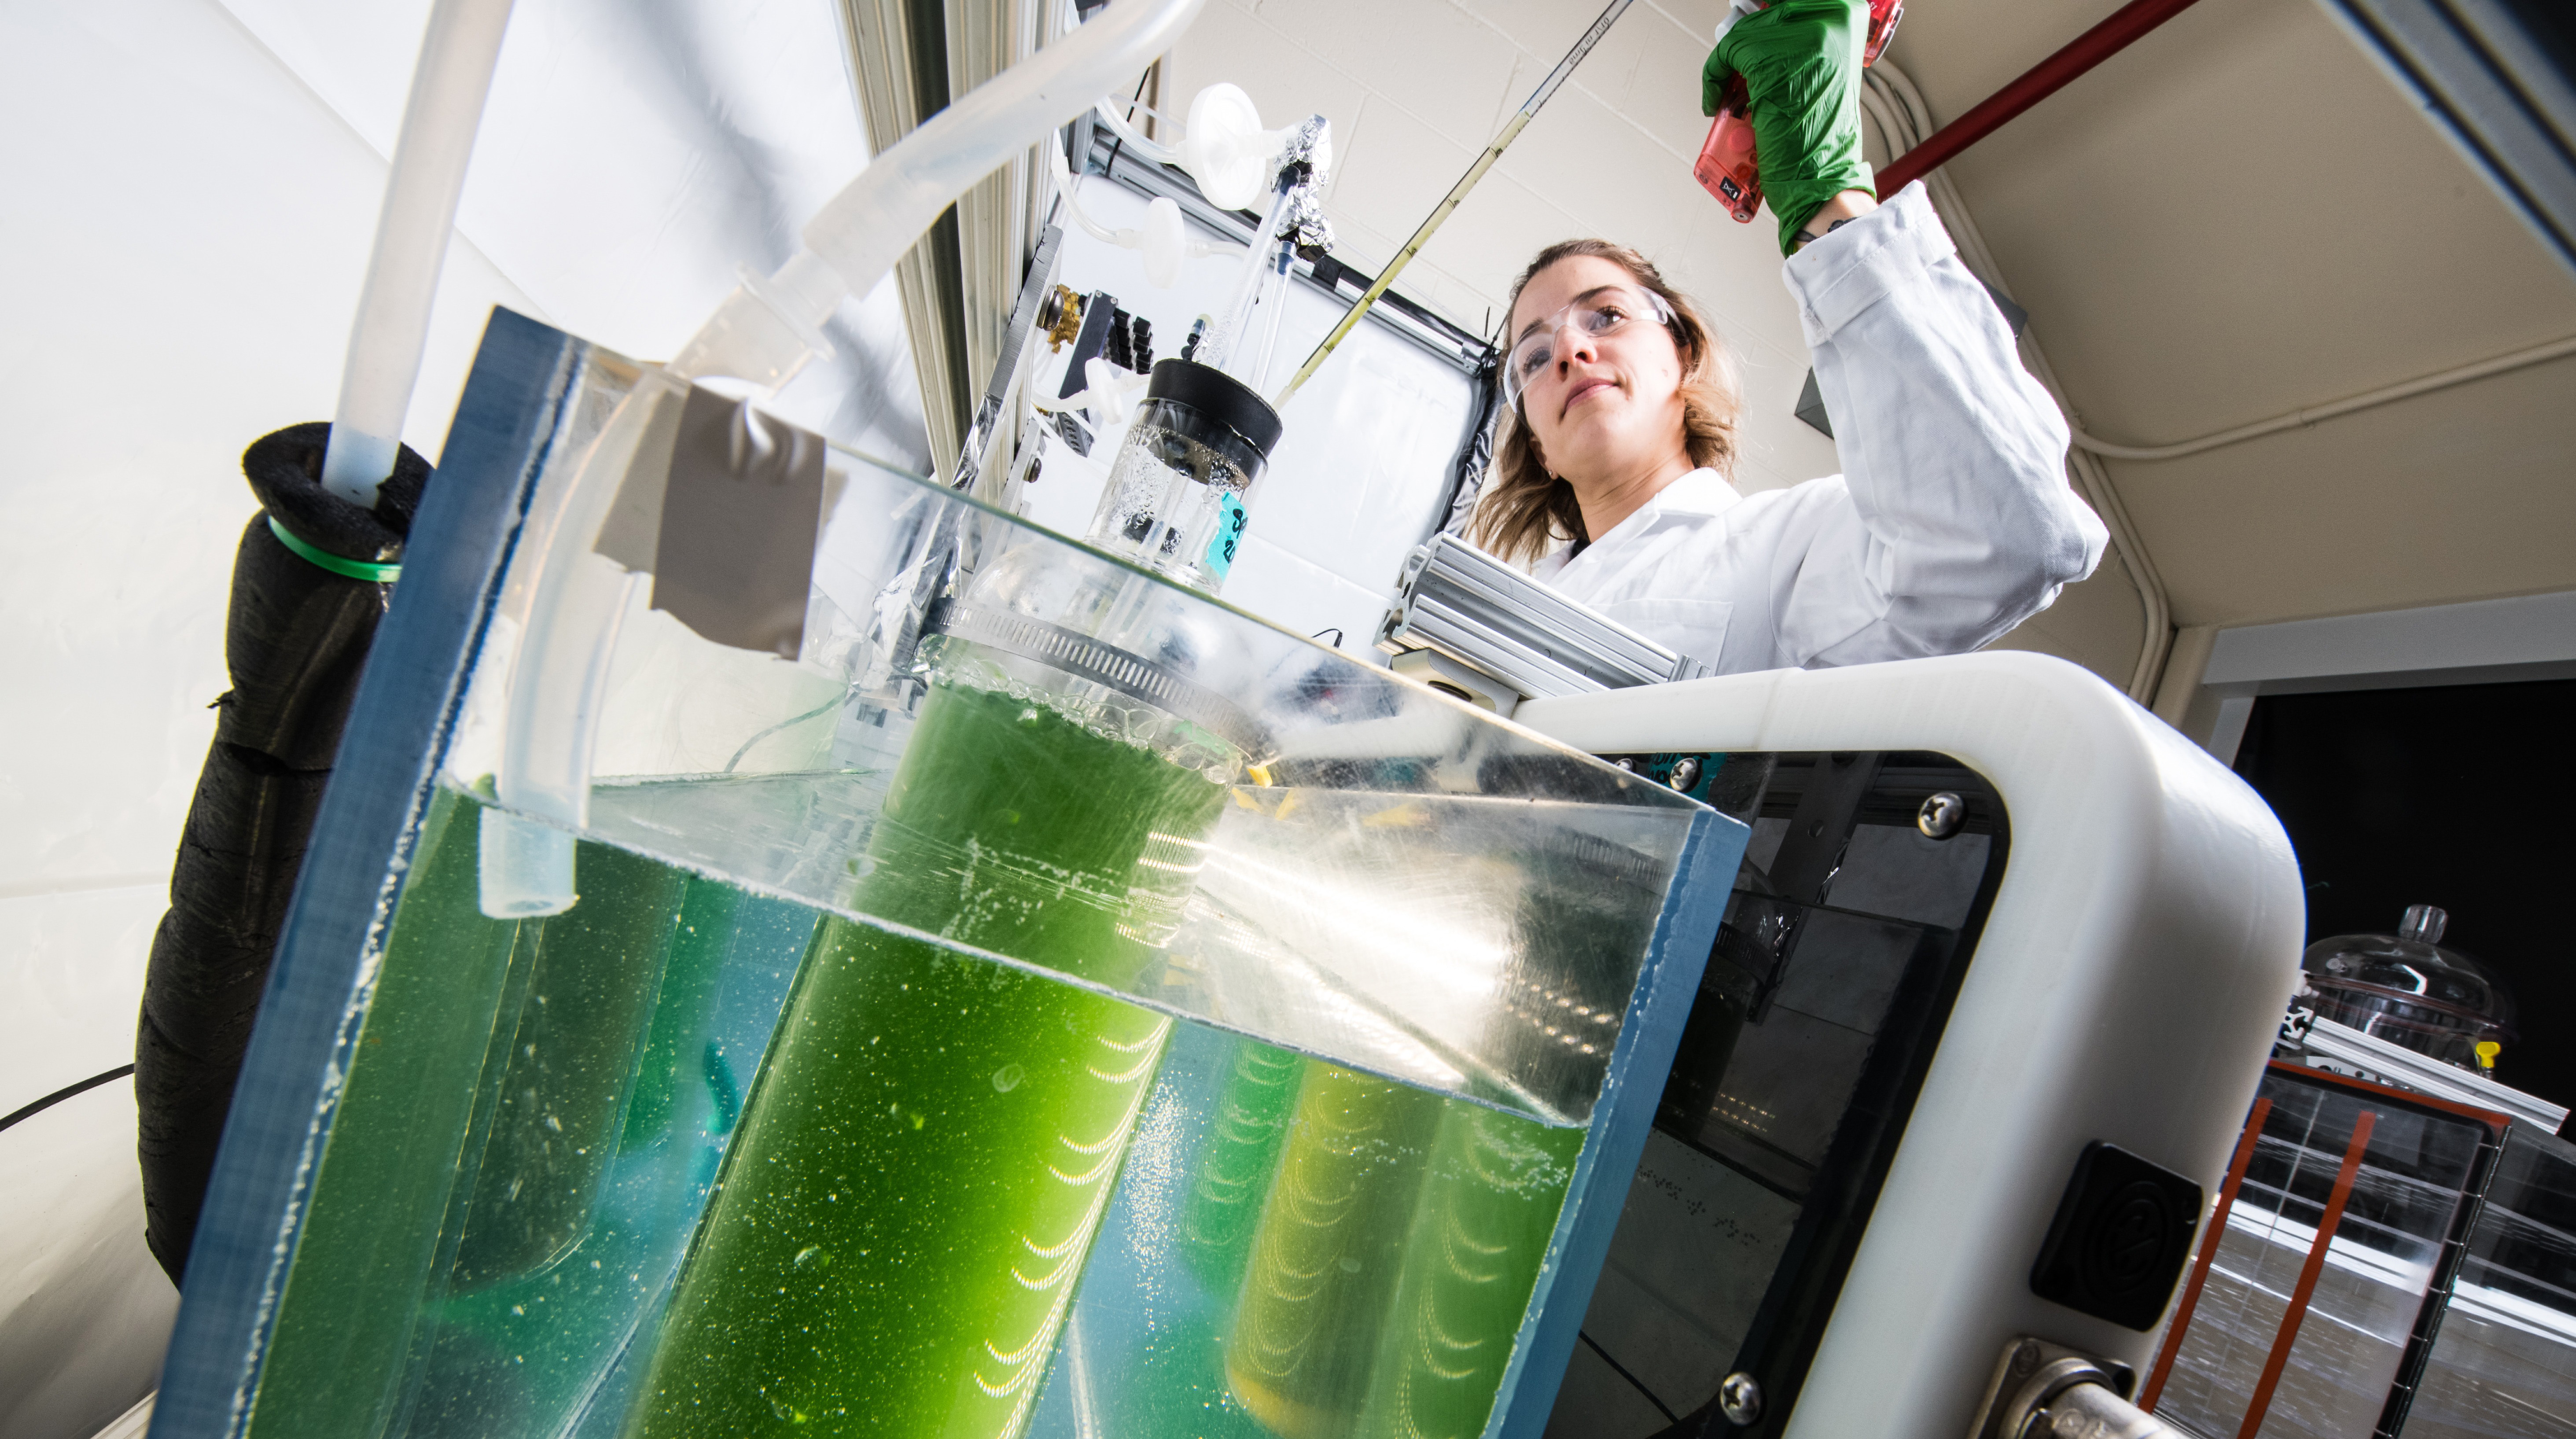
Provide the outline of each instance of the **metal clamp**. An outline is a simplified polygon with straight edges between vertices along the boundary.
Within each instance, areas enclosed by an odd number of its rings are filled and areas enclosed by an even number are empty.
[[[2126,1366],[2026,1336],[2006,1344],[1970,1432],[1971,1439],[2191,1439],[2185,1432],[2138,1409],[2125,1398],[2135,1374]]]

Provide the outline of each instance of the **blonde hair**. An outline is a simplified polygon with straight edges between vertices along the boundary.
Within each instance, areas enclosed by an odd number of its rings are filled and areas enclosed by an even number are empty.
[[[1735,360],[1730,349],[1689,298],[1668,285],[1652,262],[1632,248],[1597,239],[1575,239],[1550,245],[1533,259],[1514,284],[1507,315],[1531,280],[1555,263],[1577,256],[1593,256],[1615,263],[1672,307],[1668,326],[1684,364],[1680,388],[1685,446],[1694,465],[1732,476],[1741,399]],[[1541,557],[1557,541],[1589,540],[1572,486],[1549,470],[1533,433],[1516,406],[1503,417],[1493,464],[1469,528],[1473,543],[1508,562],[1526,563]]]

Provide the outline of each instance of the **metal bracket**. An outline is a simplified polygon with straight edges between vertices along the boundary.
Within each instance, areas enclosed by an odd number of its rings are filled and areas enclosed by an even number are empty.
[[[1703,677],[1710,668],[1596,612],[1475,548],[1459,537],[1444,532],[1410,554],[1401,576],[1396,602],[1376,637],[1379,648],[1392,655],[1434,649],[1529,698],[1555,697]]]

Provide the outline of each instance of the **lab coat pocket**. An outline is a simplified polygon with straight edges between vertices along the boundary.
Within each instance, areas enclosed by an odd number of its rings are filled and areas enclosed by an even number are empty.
[[[1682,598],[1642,598],[1608,602],[1600,607],[1604,615],[1714,669],[1719,667],[1732,612],[1732,601]]]

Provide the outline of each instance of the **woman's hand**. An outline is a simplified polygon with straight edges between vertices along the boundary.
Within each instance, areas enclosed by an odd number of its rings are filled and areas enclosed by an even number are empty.
[[[1745,77],[1763,192],[1778,219],[1783,255],[1798,248],[1800,232],[1818,211],[1849,191],[1865,199],[1873,189],[1872,172],[1862,156],[1858,91],[1869,12],[1863,0],[1777,0],[1769,8],[1741,18],[1729,28],[1703,67],[1704,111],[1714,113],[1714,100],[1735,73]]]

